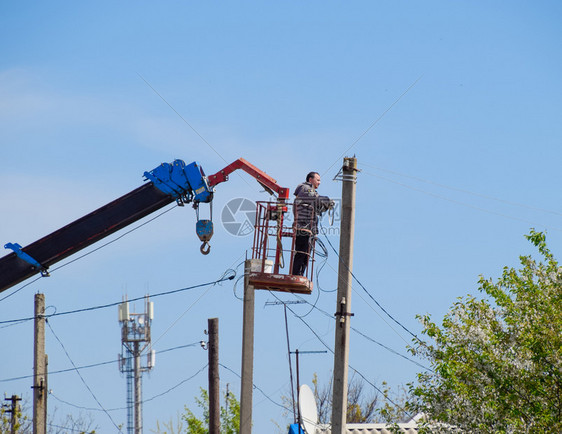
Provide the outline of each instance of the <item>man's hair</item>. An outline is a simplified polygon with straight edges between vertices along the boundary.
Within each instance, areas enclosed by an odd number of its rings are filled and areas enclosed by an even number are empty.
[[[309,172],[306,177],[306,182],[307,182],[316,175],[318,175],[318,172]]]

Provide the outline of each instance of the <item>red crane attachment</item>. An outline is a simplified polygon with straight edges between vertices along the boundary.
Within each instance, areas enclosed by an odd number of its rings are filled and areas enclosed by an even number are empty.
[[[236,170],[241,169],[256,179],[259,184],[263,187],[271,194],[277,194],[278,200],[281,201],[286,201],[289,197],[289,189],[280,186],[276,180],[244,159],[240,157],[239,159],[230,164],[216,173],[207,177],[209,186],[212,187],[220,183],[227,181],[230,174]]]
[[[252,250],[252,269],[248,272],[249,283],[256,289],[264,289],[276,291],[310,294],[312,290],[312,272],[314,260],[314,246],[312,245],[309,253],[309,265],[304,276],[291,275],[288,269],[284,274],[280,269],[286,267],[290,269],[295,252],[295,230],[292,219],[286,217],[293,217],[292,204],[288,202],[289,198],[289,189],[279,186],[276,180],[244,159],[240,158],[214,174],[207,177],[210,188],[228,180],[228,176],[237,169],[241,169],[256,179],[261,186],[272,195],[277,194],[277,202],[256,202],[256,218],[254,230],[254,240]],[[288,258],[288,264],[284,263]]]

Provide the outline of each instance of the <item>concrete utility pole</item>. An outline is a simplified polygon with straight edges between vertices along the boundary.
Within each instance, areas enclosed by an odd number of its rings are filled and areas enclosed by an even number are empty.
[[[33,434],[46,434],[47,392],[47,357],[45,353],[45,299],[44,294],[37,293],[35,297],[34,339],[34,374],[33,397]]]
[[[255,298],[255,291],[253,286],[249,285],[249,276],[252,260],[246,260],[245,264],[243,318],[242,362],[240,413],[240,434],[251,434],[253,389],[253,368],[254,346],[254,320]]]
[[[12,395],[11,398],[5,398],[6,401],[11,401],[11,405],[10,409],[5,411],[11,413],[11,417],[10,426],[11,427],[10,434],[16,434],[17,430],[18,420],[18,401],[21,401],[21,398],[16,395]]]
[[[343,434],[346,430],[346,420],[348,385],[349,338],[350,332],[351,302],[354,227],[355,205],[355,196],[357,161],[355,157],[351,158],[346,157],[343,162],[342,173],[342,209],[340,231],[340,240],[337,295],[335,342],[332,418],[331,434]]]
[[[208,371],[209,391],[209,434],[220,434],[220,389],[219,366],[219,351],[218,318],[208,318],[208,333],[209,337],[208,352],[208,357],[209,367]]]

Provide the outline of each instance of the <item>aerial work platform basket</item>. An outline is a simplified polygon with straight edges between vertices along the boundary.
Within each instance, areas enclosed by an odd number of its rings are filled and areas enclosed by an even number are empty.
[[[251,265],[248,275],[248,283],[257,289],[305,294],[311,294],[313,287],[312,279],[314,264],[314,237],[310,238],[308,257],[308,263],[304,275],[292,275],[291,272],[295,254],[296,229],[294,225],[295,219],[293,204],[282,202],[257,202]]]

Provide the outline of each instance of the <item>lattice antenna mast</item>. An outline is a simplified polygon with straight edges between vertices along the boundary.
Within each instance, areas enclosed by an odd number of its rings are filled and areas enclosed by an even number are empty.
[[[126,375],[127,383],[127,434],[142,434],[142,373],[151,370],[155,364],[155,352],[151,348],[151,326],[154,315],[154,306],[147,295],[145,301],[145,308],[143,313],[131,313],[129,309],[129,303],[126,299],[118,306],[118,316],[122,329],[122,349],[119,358],[119,370]],[[142,363],[143,353],[146,363]]]

